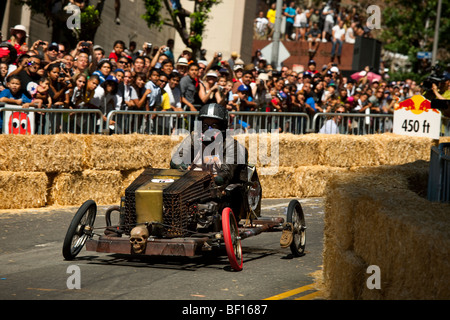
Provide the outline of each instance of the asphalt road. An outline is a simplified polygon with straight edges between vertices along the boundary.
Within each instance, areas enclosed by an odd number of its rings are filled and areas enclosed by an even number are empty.
[[[19,299],[38,300],[176,300],[194,301],[219,300],[256,300],[271,299],[275,300],[318,299],[318,293],[313,284],[314,280],[313,274],[322,269],[324,199],[320,198],[300,199],[304,211],[307,226],[306,255],[293,259],[289,249],[281,249],[278,243],[282,232],[266,232],[254,237],[242,240],[244,268],[240,273],[231,269],[226,255],[214,255],[189,258],[163,257],[146,257],[139,259],[130,259],[130,256],[92,252],[83,249],[74,261],[65,261],[62,256],[62,243],[69,224],[78,207],[25,210],[0,210],[0,300],[15,300]],[[262,216],[278,216],[285,217],[287,205],[291,199],[264,199],[262,203]],[[95,227],[104,226],[104,212],[109,207],[99,207]],[[72,280],[74,275],[79,275],[80,288],[69,288],[78,282]]]

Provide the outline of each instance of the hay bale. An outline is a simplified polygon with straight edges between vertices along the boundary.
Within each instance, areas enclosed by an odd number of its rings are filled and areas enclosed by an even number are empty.
[[[37,208],[45,206],[47,197],[47,193],[48,179],[46,173],[36,172],[18,172],[0,171],[0,209],[12,209],[33,208]]]
[[[323,277],[324,279],[324,292],[328,299],[335,300],[356,300],[361,297],[362,289],[365,284],[367,267],[366,263],[351,250],[343,250],[332,243],[324,243]]]
[[[331,179],[326,191],[326,202],[324,236],[324,278],[331,297],[341,299],[420,299],[448,299],[450,295],[448,280],[450,273],[447,260],[450,255],[450,204],[431,203],[411,190],[411,181],[417,181],[427,168],[423,162],[408,165],[353,169],[349,173],[335,176]],[[361,279],[339,268],[352,268],[350,253],[362,266],[377,265],[381,269],[381,290],[370,290]],[[347,277],[341,280],[333,279],[337,277]],[[347,283],[348,288],[342,287]]]
[[[85,136],[86,145],[88,146],[84,161],[87,168],[99,170],[137,170],[148,166],[168,168],[170,163],[171,150],[179,143],[180,138],[175,137],[151,135],[131,134],[129,135],[95,136]]]
[[[358,136],[338,135],[317,135],[321,140],[319,152],[319,164],[328,166],[339,167],[368,166],[376,166],[384,163],[385,159],[383,147],[383,135]]]
[[[391,165],[402,164],[419,160],[429,160],[430,149],[433,143],[431,139],[427,138],[402,136],[388,133],[389,134],[363,135],[329,135],[319,134],[299,135],[285,134],[273,135],[269,134],[265,135],[237,135],[235,138],[248,148],[250,156],[258,161],[252,161],[262,168],[265,164],[260,161],[265,149],[259,148],[262,142],[268,145],[269,155],[271,154],[273,139],[277,139],[279,158],[278,163],[279,167],[297,167],[315,165],[335,167],[345,167]]]
[[[448,285],[448,276],[450,276],[450,267],[448,267],[447,259],[450,255],[450,219],[447,214],[450,210],[450,206],[431,202],[406,189],[377,190],[371,193],[370,198],[371,208],[365,210],[356,208],[357,212],[353,223],[355,232],[354,251],[369,265],[378,265],[382,273],[381,291],[368,290],[363,296],[372,298],[377,295],[385,299],[448,299],[450,295],[450,289]],[[419,273],[421,277],[416,277]]]
[[[54,180],[51,192],[50,204],[61,205],[80,205],[85,201],[91,199],[97,202],[98,205],[103,205],[118,204],[120,201],[120,196],[122,189],[122,176],[120,171],[105,171],[88,170],[81,172],[59,174]]]
[[[259,177],[262,189],[262,194],[263,198],[272,198],[295,197],[299,194],[299,190],[295,186],[294,182],[296,181],[295,172],[296,172],[295,168],[283,167],[279,167],[277,173],[273,175],[260,175]]]
[[[280,166],[288,166],[297,167],[315,165],[319,165],[320,153],[320,145],[323,141],[323,138],[318,135],[313,134],[311,135],[301,135],[303,136],[288,134],[281,134],[279,141],[279,162]]]
[[[279,167],[276,174],[272,175],[264,175],[258,170],[260,180],[263,191],[263,198],[269,198],[298,197],[296,198],[309,197],[320,197],[324,195],[324,191],[328,182],[335,174],[339,174],[347,171],[347,168],[339,168],[323,166],[305,166],[296,168],[288,167]]]
[[[130,185],[145,169],[145,168],[137,170],[133,170],[125,171],[121,172],[122,176],[122,185],[120,193],[120,197],[125,196],[125,191]]]
[[[385,160],[382,164],[395,165],[403,164],[419,160],[429,161],[431,148],[433,144],[433,140],[428,138],[420,137],[412,137],[387,133],[389,134],[383,134],[383,145]]]
[[[77,135],[65,134],[57,135],[35,135],[31,136],[15,135],[0,135],[0,153],[2,156],[0,159],[0,170],[6,171],[25,172],[65,172],[80,171],[84,169],[83,164],[83,158],[86,148],[83,138]]]
[[[326,166],[320,166],[308,166],[300,167],[296,169],[295,176],[296,180],[292,182],[298,191],[296,197],[320,197],[324,196],[325,189],[327,184],[336,174],[339,175],[348,171],[349,169],[345,168]]]

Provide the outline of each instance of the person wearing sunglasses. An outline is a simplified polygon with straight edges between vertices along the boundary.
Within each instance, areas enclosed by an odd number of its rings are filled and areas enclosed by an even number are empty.
[[[319,131],[320,134],[341,134],[340,130],[342,126],[343,119],[342,115],[334,115],[324,123],[324,124]],[[331,110],[331,112],[338,114],[342,114],[346,112],[345,108],[342,104],[338,104],[336,107]]]

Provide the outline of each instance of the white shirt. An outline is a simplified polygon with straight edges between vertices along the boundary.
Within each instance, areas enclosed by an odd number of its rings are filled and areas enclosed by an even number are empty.
[[[304,10],[300,15],[300,21],[298,22],[303,23],[307,24],[306,23],[308,22],[307,13],[309,13],[309,10]]]
[[[95,90],[94,95],[90,101],[90,103],[99,108],[102,104],[104,99],[105,94],[104,90],[101,86],[97,86],[97,87]]]
[[[345,42],[348,43],[354,44],[355,43],[354,32],[353,33],[353,28],[349,27],[349,29],[348,27],[345,33]]]
[[[339,134],[339,128],[337,125],[334,120],[330,119],[325,122],[325,123],[319,131],[319,133],[324,134]]]
[[[334,31],[334,38],[337,39],[341,39],[345,34],[345,30],[344,28],[340,28],[339,25],[337,25],[332,28],[332,31]]]
[[[267,26],[269,22],[267,18],[263,17],[262,18],[258,17],[257,19],[256,17],[256,28],[259,33],[264,33],[267,28]]]

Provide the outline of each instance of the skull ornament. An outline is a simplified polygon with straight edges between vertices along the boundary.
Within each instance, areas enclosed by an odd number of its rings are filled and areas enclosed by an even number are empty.
[[[147,243],[147,240],[149,236],[149,232],[146,226],[137,226],[131,230],[130,236],[131,252],[137,254],[141,254],[145,252]]]

